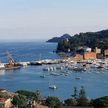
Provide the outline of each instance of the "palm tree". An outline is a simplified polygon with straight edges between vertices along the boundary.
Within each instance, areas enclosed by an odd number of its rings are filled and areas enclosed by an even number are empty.
[[[36,90],[34,98],[35,102],[39,103],[40,101],[41,95],[39,90]]]

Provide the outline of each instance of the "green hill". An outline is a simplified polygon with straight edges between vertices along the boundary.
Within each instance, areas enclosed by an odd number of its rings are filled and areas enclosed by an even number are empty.
[[[57,43],[66,39],[70,39],[72,37],[68,34],[64,34],[63,36],[59,37],[53,37],[53,38],[48,40],[47,42]]]
[[[79,47],[83,47],[85,46],[89,47],[93,49],[96,47],[103,49],[101,50],[108,49],[108,30],[103,30],[101,31],[96,32],[92,32],[80,33],[75,35],[68,40],[70,41],[64,40],[59,42],[57,48],[57,52],[67,52],[68,50],[69,49],[71,50],[69,51],[74,51],[78,49]]]

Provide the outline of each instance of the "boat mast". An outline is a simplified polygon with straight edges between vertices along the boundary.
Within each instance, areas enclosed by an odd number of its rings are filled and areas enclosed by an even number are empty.
[[[9,64],[15,64],[15,61],[12,56],[9,52],[10,51],[6,51],[6,53]]]

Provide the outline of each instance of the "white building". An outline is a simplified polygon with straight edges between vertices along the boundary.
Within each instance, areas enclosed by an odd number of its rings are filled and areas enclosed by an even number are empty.
[[[92,50],[92,49],[88,47],[84,47],[84,52],[91,52]]]

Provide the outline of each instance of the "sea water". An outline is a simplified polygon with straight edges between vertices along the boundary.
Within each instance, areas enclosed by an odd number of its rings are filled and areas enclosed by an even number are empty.
[[[85,86],[84,87],[86,91],[86,95],[90,98],[94,98],[103,96],[108,95],[108,70],[94,70],[94,69],[83,72],[74,72],[70,71],[71,74],[70,74],[67,76],[64,75],[56,76],[47,75],[49,73],[43,71],[43,68],[48,67],[44,65],[42,66],[32,66],[22,67],[21,69],[15,70],[11,70],[3,71],[5,70],[0,70],[0,88],[4,88],[10,90],[10,91],[25,90],[29,90],[34,91],[38,89],[44,97],[45,96],[57,96],[63,100],[70,97],[73,93],[74,89],[75,86],[79,90],[81,86]],[[4,63],[8,62],[7,58],[6,51],[9,51],[14,59],[17,61],[31,61],[35,60],[48,59],[52,58],[52,59],[56,58],[60,58],[60,56],[52,52],[56,49],[57,45],[58,44],[53,43],[37,42],[7,42],[3,43],[0,43],[0,61]],[[54,90],[49,89],[49,82],[56,85],[58,89]],[[39,77],[44,74],[43,73],[47,76],[44,78]],[[80,78],[79,80],[74,79],[77,77],[81,77]]]

